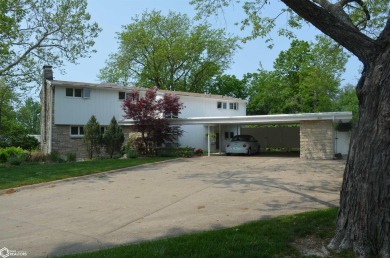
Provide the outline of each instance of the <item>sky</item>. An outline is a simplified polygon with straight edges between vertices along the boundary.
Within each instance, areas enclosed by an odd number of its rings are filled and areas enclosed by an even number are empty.
[[[187,14],[190,18],[194,17],[196,13],[193,6],[189,5],[189,0],[113,0],[109,1],[97,0],[88,0],[88,10],[92,17],[92,20],[98,23],[103,30],[99,36],[95,41],[95,48],[98,52],[93,54],[90,59],[79,59],[77,65],[68,63],[63,67],[66,74],[61,74],[59,70],[54,68],[54,79],[59,80],[97,83],[101,82],[96,78],[99,72],[104,66],[109,54],[116,52],[118,47],[116,36],[122,30],[122,26],[131,23],[131,18],[137,15],[141,15],[145,10],[149,11],[156,10],[166,14],[171,11]],[[242,78],[243,74],[256,72],[261,66],[266,70],[272,70],[274,61],[280,52],[289,48],[290,44],[289,39],[275,37],[275,46],[272,50],[268,48],[265,39],[259,38],[241,45],[242,48],[236,51],[230,68],[224,73],[234,75],[238,78]],[[207,20],[214,28],[224,28],[233,36],[243,36],[248,34],[248,31],[243,33],[235,23],[246,17],[239,5],[231,6],[224,10],[224,14],[217,17],[212,17]],[[348,83],[356,84],[360,74],[361,66],[359,61],[355,57],[351,57],[347,65],[347,69],[342,78],[342,86]],[[304,40],[313,41],[315,36],[321,33],[312,26],[310,27],[305,27],[298,32],[298,38]],[[275,11],[283,4],[279,3],[274,5]],[[280,23],[283,25],[283,18]]]

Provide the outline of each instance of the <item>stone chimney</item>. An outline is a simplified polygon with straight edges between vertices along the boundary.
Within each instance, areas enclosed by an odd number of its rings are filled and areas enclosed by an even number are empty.
[[[43,67],[43,79],[46,80],[53,80],[53,73],[52,66],[46,65],[44,66]]]

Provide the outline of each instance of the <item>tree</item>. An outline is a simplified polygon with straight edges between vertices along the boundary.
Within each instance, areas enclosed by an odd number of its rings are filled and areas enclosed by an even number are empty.
[[[40,77],[41,69],[44,64],[50,64],[61,68],[65,60],[75,64],[78,58],[82,58],[89,57],[91,53],[96,51],[90,49],[94,46],[94,40],[98,35],[101,30],[96,23],[90,23],[91,16],[86,12],[87,4],[87,0],[7,0],[1,1],[0,8],[0,19],[1,23],[0,36],[0,78],[5,79],[8,84],[13,87],[19,87],[33,81],[40,82]]]
[[[134,120],[136,130],[141,133],[142,144],[146,154],[153,154],[155,148],[164,143],[174,142],[175,138],[182,135],[182,131],[179,126],[169,126],[169,118],[177,117],[183,107],[183,104],[179,102],[179,97],[170,94],[166,94],[161,98],[157,98],[157,90],[152,88],[145,92],[145,97],[138,97],[140,93],[136,91],[132,92],[131,96],[124,101],[123,108],[126,115],[126,118]]]
[[[356,90],[354,86],[350,84],[347,85],[341,89],[336,99],[336,109],[339,111],[352,111],[353,115],[353,119],[356,123],[358,116],[358,99],[356,95]]]
[[[12,128],[17,127],[16,122],[16,113],[14,109],[14,107],[18,100],[18,97],[14,90],[6,84],[4,80],[0,78],[0,136],[9,134]]]
[[[222,72],[230,64],[233,53],[237,46],[235,38],[228,37],[223,30],[211,29],[208,24],[195,25],[186,15],[170,12],[167,16],[163,16],[160,11],[143,12],[142,17],[136,16],[129,25],[123,27],[123,31],[118,34],[119,48],[117,53],[110,55],[105,67],[100,72],[99,79],[107,82],[127,84],[132,80],[145,87],[157,87],[161,89],[175,90],[193,92],[204,92],[204,88],[211,79]]]
[[[341,49],[331,42],[329,38],[321,37],[317,37],[317,42],[311,43],[300,40],[293,40],[289,49],[280,53],[274,64],[274,71],[269,72],[260,70],[258,75],[253,74],[248,76],[248,80],[251,84],[250,89],[250,100],[248,106],[249,113],[257,114],[327,112],[332,111],[334,107],[333,103],[336,97],[341,80],[341,75],[345,68],[345,64],[347,60],[347,56]]]
[[[322,0],[280,0],[289,8],[284,8],[280,11],[288,14],[289,19],[288,24],[297,27],[302,26],[304,21],[308,22],[351,52],[362,62],[364,68],[356,89],[359,105],[358,120],[352,134],[349,153],[346,164],[340,197],[340,209],[337,220],[336,233],[328,247],[341,250],[352,246],[357,256],[364,257],[371,255],[383,257],[390,257],[390,228],[389,224],[390,212],[390,163],[390,58],[390,23],[389,2],[381,0],[342,0],[338,1]],[[252,37],[267,35],[274,27],[276,19],[257,16],[269,5],[276,5],[275,1],[263,0],[245,2],[244,8],[249,16],[241,25],[253,25]],[[227,0],[215,1],[201,0],[191,0],[197,6],[198,10],[207,13],[213,12],[234,1]],[[293,31],[282,28],[279,32],[286,35]]]
[[[18,112],[17,116],[17,120],[20,125],[24,128],[25,128],[27,134],[39,134],[40,132],[40,104],[39,102],[34,100],[34,99],[30,97],[26,99],[24,106],[21,107]]]
[[[246,99],[248,96],[247,88],[244,80],[241,80],[237,78],[233,75],[218,75],[206,88],[206,92],[210,94],[214,94],[233,97],[236,98]]]
[[[119,153],[121,150],[122,145],[124,141],[124,135],[122,130],[119,126],[115,118],[116,117],[113,117],[109,125],[104,132],[103,137],[103,141],[105,149],[107,153],[112,158],[115,153]]]
[[[95,155],[99,157],[100,155],[101,148],[102,142],[102,137],[101,128],[99,123],[94,115],[93,114],[84,128],[84,136],[83,140],[86,146],[86,148],[87,154],[89,159],[92,159]]]

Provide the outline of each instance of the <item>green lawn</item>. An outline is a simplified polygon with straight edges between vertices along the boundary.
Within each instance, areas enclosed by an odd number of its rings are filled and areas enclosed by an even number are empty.
[[[135,166],[143,164],[167,160],[173,158],[159,157],[153,157],[151,158],[121,159],[112,159],[91,161],[62,163],[54,163],[36,164],[26,163],[19,166],[8,167],[4,165],[0,165],[0,189],[6,189],[19,186],[28,185],[68,178],[91,174],[106,171],[129,167]]]
[[[308,238],[317,243],[320,251],[322,242],[326,244],[333,235],[335,227],[335,221],[337,214],[337,208],[335,208],[299,214],[291,216],[285,216],[268,220],[263,220],[227,229],[211,231],[186,235],[178,237],[146,242],[88,253],[77,254],[65,257],[105,257],[109,258],[120,257],[221,257],[303,257],[301,254],[291,243],[300,239]],[[332,253],[330,257],[354,257],[352,252],[346,252],[340,254]]]

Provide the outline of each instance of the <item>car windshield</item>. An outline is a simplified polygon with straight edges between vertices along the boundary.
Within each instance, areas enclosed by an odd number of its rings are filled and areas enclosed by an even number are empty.
[[[246,142],[250,141],[250,136],[248,135],[238,135],[234,136],[231,140],[232,142],[237,141],[242,141]]]

